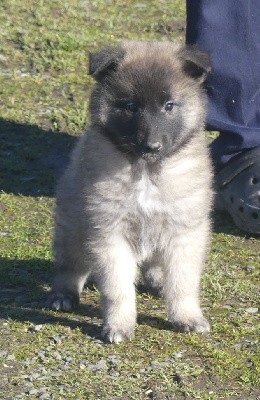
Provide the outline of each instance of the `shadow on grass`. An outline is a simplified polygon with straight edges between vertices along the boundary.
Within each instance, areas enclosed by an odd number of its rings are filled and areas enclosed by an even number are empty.
[[[229,234],[237,236],[245,236],[245,233],[240,230],[240,229],[236,227],[231,217],[227,212],[223,211],[214,211],[212,216],[213,224],[213,232],[218,233],[222,233]]]
[[[73,313],[68,313],[65,317],[63,312],[61,316],[59,313],[43,309],[31,308],[22,306],[12,305],[4,305],[6,306],[1,306],[0,313],[1,318],[5,319],[9,318],[23,323],[28,321],[34,325],[43,324],[56,324],[74,329],[79,328],[82,333],[94,338],[101,339],[101,327],[96,324],[90,322],[85,320],[79,320],[78,317],[83,314],[77,310]],[[98,315],[98,309],[95,309],[91,306],[84,307],[84,315],[89,318],[93,312],[95,316]],[[82,309],[82,305],[80,308]]]
[[[90,286],[87,293],[83,293],[85,297],[91,297],[89,304],[80,304],[79,308],[72,313],[56,312],[46,309],[45,304],[48,294],[47,290],[52,280],[53,262],[39,259],[27,260],[12,260],[0,258],[0,279],[1,283],[0,294],[0,301],[1,305],[0,312],[0,318],[9,318],[21,322],[30,322],[33,324],[59,324],[65,326],[69,326],[71,329],[80,328],[84,334],[98,338],[101,330],[97,324],[87,321],[88,318],[100,319],[101,315],[100,308],[93,303],[93,287]]]
[[[77,138],[61,132],[45,131],[35,125],[26,125],[4,120],[0,117],[0,155],[1,159],[0,176],[0,189],[7,193],[20,194],[27,196],[53,196],[55,189],[56,181],[64,169],[69,159],[69,153]]]
[[[212,216],[213,226],[213,232],[216,233],[222,233],[239,237],[247,239],[254,238],[260,236],[257,234],[251,234],[244,231],[243,231],[236,226],[228,212],[224,211],[217,211],[215,210]]]

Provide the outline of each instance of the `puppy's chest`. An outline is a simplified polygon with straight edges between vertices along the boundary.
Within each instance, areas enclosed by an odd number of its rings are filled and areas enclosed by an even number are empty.
[[[164,204],[163,195],[158,187],[151,180],[147,174],[143,174],[140,179],[135,182],[132,186],[131,194],[129,197],[130,206],[129,209],[133,214],[143,216],[150,217],[154,214],[160,214],[165,212],[165,208]]]
[[[128,212],[125,220],[126,226],[126,236],[140,258],[140,261],[149,257],[160,245],[162,233],[169,224],[167,223],[170,218],[169,211],[167,208],[163,194],[158,186],[152,182],[150,178],[145,174],[143,174],[140,179],[132,184],[131,193],[128,200]]]

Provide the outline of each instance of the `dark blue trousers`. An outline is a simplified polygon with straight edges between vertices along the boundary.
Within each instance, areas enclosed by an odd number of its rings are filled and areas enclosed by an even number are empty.
[[[196,44],[199,48],[208,52],[212,58],[213,72],[207,80],[207,85],[209,101],[208,108],[208,129],[220,131],[220,136],[212,143],[212,153],[217,167],[221,167],[231,157],[242,150],[260,146],[260,0],[187,0],[187,23],[186,40],[188,44]]]

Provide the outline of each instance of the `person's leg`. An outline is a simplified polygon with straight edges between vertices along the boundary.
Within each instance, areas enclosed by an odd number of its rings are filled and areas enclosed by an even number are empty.
[[[260,0],[187,0],[187,22],[186,41],[188,45],[195,45],[209,53],[212,61],[213,71],[207,80],[208,100],[208,115],[207,119],[208,129],[219,131],[221,135],[210,145],[216,172],[216,187],[218,194],[218,204],[229,212],[238,226],[245,231],[256,233],[260,233],[260,39]]]
[[[208,79],[207,84],[209,98],[208,111],[208,125],[213,129],[221,132],[219,137],[212,145],[212,154],[217,167],[221,167],[231,156],[243,150],[260,146],[260,32],[260,0],[187,0],[187,27],[186,40],[187,44],[196,44],[199,48],[208,52],[212,60],[213,72]]]

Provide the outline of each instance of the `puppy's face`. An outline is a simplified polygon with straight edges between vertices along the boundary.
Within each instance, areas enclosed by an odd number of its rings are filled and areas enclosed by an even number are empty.
[[[137,43],[136,47],[131,43],[122,48],[114,48],[114,56],[110,53],[111,57],[110,61],[105,58],[105,65],[102,69],[102,52],[97,55],[96,64],[92,62],[98,83],[97,87],[92,96],[91,107],[92,123],[104,127],[104,133],[124,152],[144,159],[150,162],[154,162],[170,155],[183,145],[196,133],[204,118],[204,97],[200,85],[204,77],[205,69],[196,65],[193,61],[189,64],[181,59],[181,51],[172,45],[166,48],[164,44],[154,43]],[[167,49],[171,50],[170,54],[165,53]],[[191,73],[192,67],[196,70]]]

